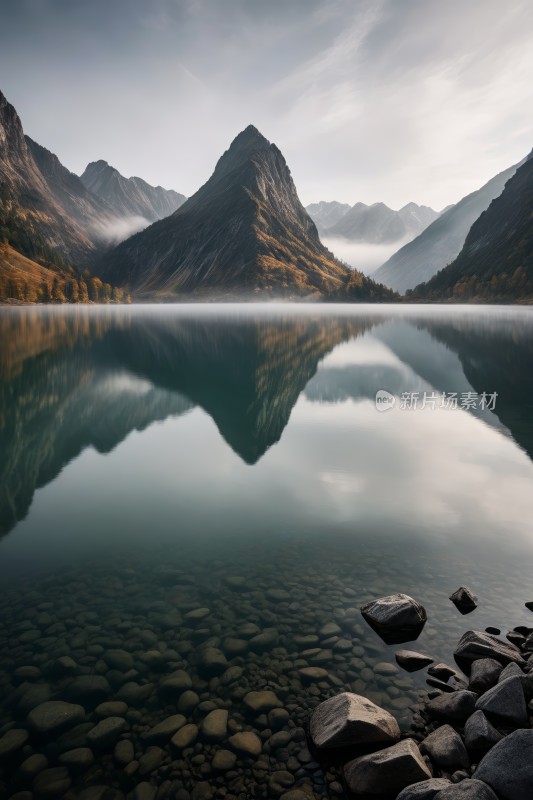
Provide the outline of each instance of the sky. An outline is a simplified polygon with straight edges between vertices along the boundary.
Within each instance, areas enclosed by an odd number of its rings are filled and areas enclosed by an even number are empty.
[[[302,201],[384,202],[396,209],[413,200],[440,209],[476,189],[500,171],[523,158],[533,148],[533,2],[527,0],[251,0],[2,0],[0,8],[0,89],[19,112],[26,133],[55,153],[70,170],[81,173],[88,162],[103,158],[127,176],[134,175],[190,195],[209,178],[218,159],[237,133],[251,123],[280,148],[288,163]]]

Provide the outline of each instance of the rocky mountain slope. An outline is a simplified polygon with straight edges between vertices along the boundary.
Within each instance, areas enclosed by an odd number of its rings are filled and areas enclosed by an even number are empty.
[[[131,287],[135,292],[166,297],[192,292],[245,293],[268,292],[272,294],[290,295],[337,296],[355,275],[358,286],[352,291],[360,296],[387,296],[383,289],[342,265],[320,242],[316,227],[300,202],[288,167],[279,149],[262,136],[256,128],[250,126],[239,134],[219,160],[210,179],[171,216],[158,222],[119,245],[101,261],[100,268],[107,280]]]
[[[322,231],[330,237],[342,237],[351,241],[378,244],[383,244],[400,241],[416,236],[438,217],[438,213],[429,207],[410,203],[396,212],[383,203],[377,203],[370,205],[358,202],[350,209],[334,224]]]
[[[139,177],[126,178],[116,169],[103,160],[99,160],[88,164],[80,179],[84,186],[111,207],[115,213],[122,217],[135,216],[151,222],[161,219],[171,214],[185,202],[186,197],[176,191],[165,189],[160,186],[154,187]]]
[[[500,196],[495,199],[471,227],[461,251],[454,261],[425,284],[416,287],[413,295],[433,300],[482,300],[508,302],[533,299],[533,151],[507,182]]]
[[[471,226],[488,207],[492,200],[500,195],[506,183],[515,173],[518,165],[514,165],[493,178],[478,190],[468,195],[446,211],[418,236],[399,250],[373,273],[375,279],[402,293],[409,289],[413,289],[417,284],[428,280],[439,270],[446,266],[459,254]]]
[[[307,205],[306,210],[314,222],[320,235],[324,234],[327,230],[341,220],[341,219],[351,208],[349,204],[336,201],[322,201]]]

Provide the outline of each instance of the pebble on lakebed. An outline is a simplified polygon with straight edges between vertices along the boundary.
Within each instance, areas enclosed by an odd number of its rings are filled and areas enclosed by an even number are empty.
[[[0,713],[0,793],[15,800],[71,800],[247,800],[252,797],[286,800],[321,800],[346,797],[347,784],[355,791],[378,786],[381,774],[391,798],[401,791],[401,800],[423,800],[434,788],[488,786],[490,761],[478,777],[473,768],[497,743],[506,741],[509,729],[493,714],[503,696],[514,698],[516,720],[525,721],[516,683],[528,679],[529,629],[515,629],[513,636],[521,646],[474,633],[461,652],[475,686],[463,686],[467,700],[459,703],[461,713],[471,712],[464,722],[430,715],[427,691],[405,669],[433,663],[432,654],[442,655],[449,634],[444,627],[425,629],[427,654],[409,650],[394,661],[394,652],[364,627],[357,601],[367,595],[371,568],[355,583],[352,570],[342,579],[324,570],[321,552],[316,567],[296,579],[292,567],[298,552],[290,550],[285,571],[278,560],[269,573],[261,559],[248,563],[245,577],[234,573],[235,564],[212,560],[206,585],[204,564],[132,564],[130,557],[94,572],[83,568],[21,587],[0,599],[0,610],[8,624],[0,636],[0,686],[4,699]],[[460,673],[437,662],[434,669],[445,686]],[[476,706],[480,696],[496,686],[500,675],[502,687],[489,696],[491,711]],[[374,575],[377,582],[389,567],[376,555]],[[446,749],[450,741],[462,755],[456,767]],[[398,788],[398,774],[424,788]],[[517,671],[501,676],[506,664],[512,664]],[[482,659],[489,663],[482,672],[474,667]],[[462,699],[457,687],[450,686],[451,695]],[[457,737],[468,755],[467,765]],[[389,586],[395,574],[390,566]]]

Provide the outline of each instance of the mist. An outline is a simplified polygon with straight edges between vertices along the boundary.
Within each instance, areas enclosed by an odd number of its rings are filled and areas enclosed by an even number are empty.
[[[134,215],[118,219],[100,221],[92,226],[92,230],[97,237],[107,244],[118,244],[134,234],[146,228],[151,224],[149,220],[141,216]]]
[[[349,265],[362,271],[369,276],[411,239],[402,239],[390,244],[375,244],[360,242],[353,242],[341,237],[330,237],[324,236],[320,238],[324,245],[333,252],[336,257]]]

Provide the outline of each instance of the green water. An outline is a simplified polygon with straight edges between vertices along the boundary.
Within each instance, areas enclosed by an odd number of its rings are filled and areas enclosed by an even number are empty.
[[[345,687],[368,694],[394,712],[406,728],[425,675],[388,674],[383,664],[394,664],[394,653],[362,621],[357,608],[368,599],[400,590],[413,595],[427,607],[429,621],[415,647],[450,662],[455,641],[467,627],[528,625],[533,547],[533,317],[529,309],[356,306],[225,306],[29,308],[0,310],[0,578],[1,582],[0,733],[25,725],[26,706],[19,705],[17,668],[35,665],[52,699],[68,699],[71,675],[59,675],[53,665],[64,655],[74,660],[78,674],[107,674],[106,649],[119,648],[133,654],[132,679],[155,689],[144,705],[128,711],[127,732],[141,756],[143,730],[177,710],[156,692],[161,676],[179,667],[188,669],[201,702],[227,708],[234,724],[268,739],[268,721],[248,717],[241,700],[247,689],[274,688],[290,713],[291,744],[276,753],[265,753],[253,770],[245,760],[224,776],[209,767],[216,746],[198,741],[180,755],[165,743],[161,764],[148,774],[125,774],[106,751],[96,752],[93,766],[69,775],[71,797],[89,785],[107,785],[126,796],[142,780],[160,786],[169,779],[196,799],[193,786],[208,784],[213,797],[276,797],[267,777],[274,770],[290,771],[295,785],[311,785],[317,797],[338,796],[319,769],[294,762],[307,714],[322,699]],[[219,647],[246,623],[276,631],[277,641],[265,652],[226,653],[228,664],[243,668],[236,686],[215,684],[197,671],[198,655],[207,642]],[[56,738],[33,735],[0,776],[7,797],[32,781],[20,776],[20,763],[29,755],[44,752],[51,768],[60,763]],[[478,594],[481,606],[469,617],[460,617],[447,596],[464,582]],[[324,667],[333,677],[307,687],[297,680],[302,663]],[[434,407],[402,408],[412,392],[438,398]],[[374,396],[382,388],[397,398],[393,409],[377,411]],[[294,636],[318,636],[317,653],[301,653]],[[142,659],[152,640],[164,663],[155,670]],[[111,674],[109,700],[117,698],[127,678]],[[207,619],[192,624],[185,615],[200,606],[209,608]],[[336,638],[320,636],[320,627],[333,620],[341,630]],[[457,393],[459,408],[439,408],[450,393]],[[479,408],[481,394],[493,395],[493,409]],[[196,708],[188,722],[200,723],[208,708]],[[466,395],[476,398],[476,408],[460,408]],[[243,579],[240,591],[227,582],[232,576]],[[272,599],[271,589],[283,589],[287,596]]]

